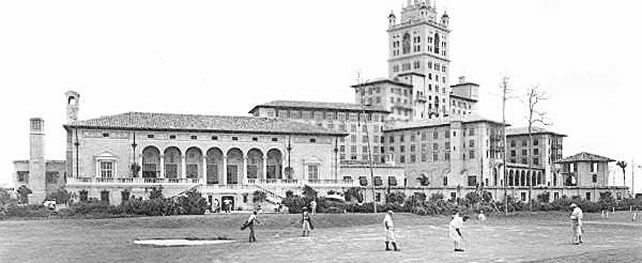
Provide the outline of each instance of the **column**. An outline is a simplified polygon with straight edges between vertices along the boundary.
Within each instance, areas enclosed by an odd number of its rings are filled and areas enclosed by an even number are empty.
[[[219,178],[219,184],[221,185],[225,185],[227,184],[226,180],[227,176],[227,157],[224,153],[223,157],[223,161],[222,174],[221,178]]]
[[[267,179],[267,154],[265,154],[263,158],[263,163],[262,178],[260,179]]]
[[[186,177],[186,157],[184,153],[180,158],[181,162],[181,174],[180,178],[183,179],[187,178]]]
[[[138,174],[132,176],[135,177],[142,177],[143,161],[143,155],[141,154],[140,153],[138,158],[139,160],[140,170]]]
[[[207,184],[207,160],[206,156],[203,156],[202,159],[202,180],[201,184]]]
[[[164,155],[160,155],[160,165],[159,163],[160,167],[160,176],[159,174],[158,178],[165,178],[165,170],[164,159]]]
[[[247,156],[244,156],[243,159],[243,171],[242,175],[244,177],[240,180],[243,185],[247,184]]]

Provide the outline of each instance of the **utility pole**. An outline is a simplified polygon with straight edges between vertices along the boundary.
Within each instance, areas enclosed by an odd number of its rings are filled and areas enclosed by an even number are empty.
[[[377,212],[376,191],[374,178],[374,174],[372,158],[370,140],[368,129],[368,121],[365,109],[365,86],[361,85],[364,84],[361,82],[360,73],[357,73],[358,89],[360,89],[361,96],[360,100],[360,104],[362,112],[362,115],[364,119],[364,127],[366,135],[367,143],[368,164],[369,166],[371,181],[371,186],[373,194],[373,207],[374,213],[378,213]]]
[[[507,205],[508,205],[507,198],[507,177],[506,172],[507,168],[506,161],[507,143],[506,130],[506,124],[505,111],[507,98],[507,94],[509,90],[508,86],[508,82],[509,78],[507,77],[503,77],[500,87],[502,91],[502,144],[503,148],[502,157],[502,163],[503,167],[502,172],[503,176],[504,200],[504,210],[505,214],[508,214],[508,210]]]

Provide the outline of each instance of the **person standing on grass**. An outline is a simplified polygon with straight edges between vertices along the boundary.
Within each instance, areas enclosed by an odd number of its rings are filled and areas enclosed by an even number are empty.
[[[302,226],[303,232],[302,236],[306,236],[306,232],[308,236],[313,228],[311,221],[311,217],[309,213],[308,212],[306,207],[303,207],[302,218]]]
[[[260,223],[257,219],[257,211],[253,211],[252,215],[251,213],[248,219],[243,226],[242,229],[248,228],[250,229],[249,238],[249,242],[256,242],[255,229],[254,229],[256,225],[258,225]]]
[[[219,201],[218,199],[214,199],[213,204],[212,202],[212,207],[213,213],[217,213],[219,210]]]
[[[313,199],[310,203],[311,214],[312,213],[314,215],[316,215],[317,202],[314,200]]]
[[[400,251],[397,246],[397,243],[394,232],[394,226],[392,218],[392,215],[395,213],[391,210],[389,210],[385,216],[383,222],[384,225],[386,230],[385,241],[386,247],[386,251],[390,251],[391,250],[389,246],[390,242],[391,243],[394,249],[394,251]]]
[[[453,219],[450,221],[449,226],[449,234],[454,244],[454,251],[457,252],[462,252],[465,250],[461,248],[461,242],[463,237],[462,232],[463,222],[467,220],[469,218],[466,216],[462,218],[458,212],[457,211],[453,211]]]
[[[582,242],[582,225],[583,213],[581,209],[577,204],[573,203],[570,206],[573,210],[570,217],[572,228],[573,234],[572,243],[575,245],[580,245]]]
[[[226,213],[230,213],[231,211],[231,200],[229,199],[225,199],[223,200],[224,208],[224,209]]]

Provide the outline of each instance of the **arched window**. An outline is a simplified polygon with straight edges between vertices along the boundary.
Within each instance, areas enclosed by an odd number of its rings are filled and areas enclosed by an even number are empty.
[[[406,54],[410,52],[411,45],[410,41],[410,34],[407,33],[403,35],[402,44],[402,50],[403,54]]]
[[[433,49],[435,54],[439,54],[440,42],[439,34],[437,33],[435,33]]]

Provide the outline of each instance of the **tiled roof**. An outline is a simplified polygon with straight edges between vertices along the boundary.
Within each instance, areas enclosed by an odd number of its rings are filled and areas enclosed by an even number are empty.
[[[390,127],[384,130],[387,131],[404,130],[420,128],[449,125],[451,122],[460,121],[464,123],[484,122],[488,122],[497,124],[501,125],[503,123],[487,118],[478,115],[472,114],[473,115],[458,116],[454,116],[442,118],[420,120],[401,122],[403,121],[398,121],[394,123],[394,127]],[[510,124],[505,124],[508,126]]]
[[[465,100],[473,102],[477,102],[478,100],[476,99],[463,96],[458,95],[453,93],[450,93],[450,97],[453,98]]]
[[[258,105],[255,106],[249,113],[253,112],[256,108],[260,107],[281,108],[287,108],[310,109],[331,109],[336,110],[357,111],[361,112],[362,110],[361,105],[353,103],[327,102],[303,101],[299,101],[277,100]],[[362,108],[369,112],[383,112],[388,113],[389,111],[379,107],[365,106]]]
[[[560,160],[556,161],[556,163],[561,163],[580,162],[592,161],[603,162],[611,162],[615,161],[615,160],[605,157],[585,152],[582,152],[575,155],[564,158]]]
[[[240,133],[279,134],[302,134],[321,135],[344,136],[347,134],[308,124],[272,118],[237,116],[221,116],[185,114],[149,113],[137,112],[130,112],[121,114],[101,117],[77,122],[76,124],[70,125],[65,125],[65,127],[96,128],[121,129],[152,130],[173,130],[196,131],[210,131]]]
[[[517,127],[513,128],[508,128],[506,132],[507,136],[523,135],[527,135],[528,133],[528,127]],[[535,134],[551,134],[566,137],[567,135],[548,130],[545,129],[540,127],[532,127],[532,133]]]

